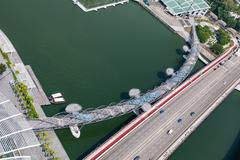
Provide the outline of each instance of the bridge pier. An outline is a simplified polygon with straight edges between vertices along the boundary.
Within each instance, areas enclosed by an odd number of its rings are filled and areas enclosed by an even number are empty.
[[[146,112],[152,108],[152,105],[149,103],[144,103],[141,108],[142,108],[143,111]]]
[[[172,68],[167,68],[166,71],[167,76],[171,76],[175,75],[174,69]]]
[[[76,113],[77,113],[82,110],[82,106],[78,104],[73,103],[68,105],[67,106],[65,109],[66,112],[69,113],[73,113],[71,114]]]
[[[140,96],[140,90],[136,88],[131,88],[133,89],[129,90],[129,97],[134,98],[139,98]],[[137,116],[141,114],[141,113],[139,109],[134,109],[133,111]]]
[[[140,90],[137,88],[132,88],[129,92],[129,96],[132,98],[139,98],[140,96]]]

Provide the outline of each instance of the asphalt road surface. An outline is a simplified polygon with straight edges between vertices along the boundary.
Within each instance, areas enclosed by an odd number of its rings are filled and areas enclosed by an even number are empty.
[[[176,96],[170,101],[161,108],[165,111],[163,113],[157,112],[152,117],[145,121],[138,127],[124,138],[112,147],[105,153],[99,159],[110,160],[133,160],[137,156],[139,156],[141,160],[152,160],[157,159],[170,147],[173,142],[177,140],[179,136],[183,134],[186,129],[189,128],[192,123],[220,97],[224,94],[226,90],[230,88],[240,77],[240,57],[233,56],[230,60],[227,60],[224,64],[219,66],[216,70],[212,69],[208,74],[202,76],[199,80],[195,82],[186,90]],[[171,129],[173,130],[172,134],[166,134]],[[194,115],[190,115],[191,111],[195,113]]]

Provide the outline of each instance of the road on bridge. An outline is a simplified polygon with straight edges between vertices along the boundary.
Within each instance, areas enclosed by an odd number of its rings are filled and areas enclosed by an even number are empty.
[[[207,71],[208,73],[200,75],[194,76],[184,84],[190,83],[187,87],[182,90],[169,101],[163,105],[163,101],[161,101],[153,107],[159,108],[151,114],[151,117],[146,113],[140,117],[135,121],[143,120],[131,130],[124,130],[122,134],[120,130],[119,137],[113,138],[86,158],[89,159],[96,159],[113,160],[111,159],[120,160],[132,160],[134,157],[139,156],[143,159],[157,159],[170,147],[172,143],[176,141],[193,122],[197,120],[200,115],[204,113],[216,100],[224,94],[226,90],[230,88],[240,77],[240,57],[232,56],[232,58],[221,65],[216,69],[213,68],[213,63],[208,67],[199,72],[204,73],[201,71]],[[172,128],[174,132],[170,135],[166,133]],[[160,107],[165,111],[163,113],[159,113]],[[190,115],[191,111],[195,113],[194,115]],[[124,133],[125,135],[121,137]]]

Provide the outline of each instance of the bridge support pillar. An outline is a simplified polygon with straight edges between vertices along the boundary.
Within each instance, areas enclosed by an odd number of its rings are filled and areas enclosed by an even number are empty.
[[[149,103],[144,103],[141,108],[142,108],[143,111],[146,112],[150,109],[151,109],[152,105]]]

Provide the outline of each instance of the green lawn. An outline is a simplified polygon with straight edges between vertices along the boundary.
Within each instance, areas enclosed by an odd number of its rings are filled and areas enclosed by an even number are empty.
[[[91,8],[107,4],[115,2],[118,2],[122,0],[79,0],[79,2],[85,6],[85,7],[89,9],[90,8]]]

